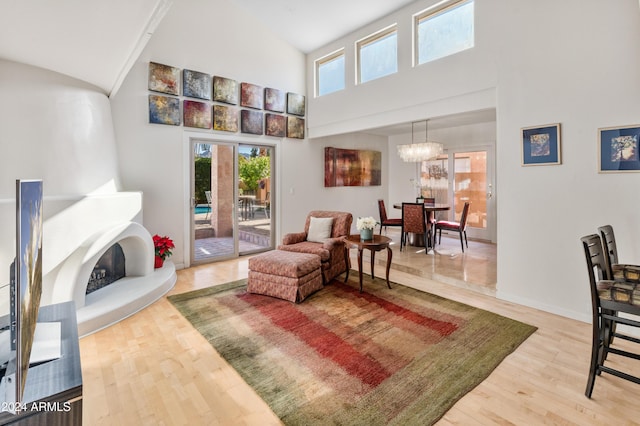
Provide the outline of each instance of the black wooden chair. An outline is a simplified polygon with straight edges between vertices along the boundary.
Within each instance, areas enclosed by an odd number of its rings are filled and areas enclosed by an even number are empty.
[[[401,242],[400,251],[407,243],[408,234],[411,233],[418,235],[422,235],[424,238],[425,253],[427,253],[430,242],[430,227],[426,220],[426,215],[423,203],[402,203],[402,225]]]
[[[610,279],[640,282],[640,265],[628,264],[620,264],[618,260],[618,253],[616,241],[613,229],[611,225],[606,225],[598,228],[598,231],[602,240],[606,254],[605,260]]]
[[[590,399],[592,394],[596,377],[604,372],[640,384],[640,377],[635,376],[621,370],[604,365],[609,353],[634,359],[640,360],[640,354],[636,352],[631,352],[613,346],[615,338],[640,344],[640,339],[616,331],[618,324],[640,328],[640,283],[621,280],[612,280],[608,268],[606,245],[596,233],[581,238],[587,265],[592,303],[592,346],[590,367],[585,394]],[[626,313],[632,316],[621,317],[617,313]]]
[[[468,244],[466,230],[466,226],[468,213],[470,204],[469,202],[465,202],[462,212],[460,222],[448,221],[436,221],[434,225],[433,237],[434,239],[434,248],[436,241],[436,233],[440,234],[439,235],[439,243],[441,243],[441,238],[442,230],[454,231],[459,233],[462,252],[464,252],[463,236],[464,234],[464,241],[468,249]]]
[[[378,203],[380,219],[380,234],[381,236],[383,226],[386,232],[386,226],[393,226],[402,227],[402,218],[388,218],[384,202],[385,201],[379,198]]]

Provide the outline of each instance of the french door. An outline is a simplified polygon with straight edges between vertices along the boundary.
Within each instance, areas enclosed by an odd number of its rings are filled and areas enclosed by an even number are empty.
[[[191,182],[191,264],[200,264],[273,249],[274,244],[273,233],[271,176],[273,176],[272,147],[266,147],[205,140],[193,140],[191,150],[192,165]]]
[[[443,155],[434,160],[422,162],[420,172],[422,188],[422,192],[425,197],[435,197],[437,203],[445,203],[451,205],[451,210],[444,212],[437,212],[436,219],[460,221],[462,212],[465,202],[470,202],[470,207],[467,219],[467,233],[469,237],[496,242],[496,224],[494,195],[493,156],[493,147],[476,147],[472,149],[462,149],[449,150]]]

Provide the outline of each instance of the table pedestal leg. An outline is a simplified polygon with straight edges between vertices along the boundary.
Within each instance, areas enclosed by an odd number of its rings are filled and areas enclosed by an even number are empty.
[[[346,270],[346,274],[344,282],[345,284],[348,280],[350,270],[349,265],[350,264],[349,257],[349,247],[345,246],[344,254]]]
[[[371,254],[371,277],[372,281],[375,279],[374,274],[375,254],[377,252],[374,250],[370,250]]]

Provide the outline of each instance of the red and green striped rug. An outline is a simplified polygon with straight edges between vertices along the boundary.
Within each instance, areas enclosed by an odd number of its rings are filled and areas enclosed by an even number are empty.
[[[298,305],[271,297],[246,293],[246,280],[168,297],[174,305],[267,403],[286,425],[332,424],[337,425],[432,425],[459,399],[485,379],[500,362],[534,332],[537,328],[495,314],[397,284],[388,290],[381,279],[365,282],[365,292],[359,294],[357,278],[345,284],[336,280]]]

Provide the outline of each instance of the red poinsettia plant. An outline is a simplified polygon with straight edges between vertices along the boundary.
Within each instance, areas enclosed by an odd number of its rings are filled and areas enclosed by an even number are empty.
[[[163,259],[164,260],[168,257],[172,255],[171,249],[175,248],[174,242],[170,238],[166,236],[161,237],[157,234],[153,236],[153,240],[155,249],[155,255]]]

